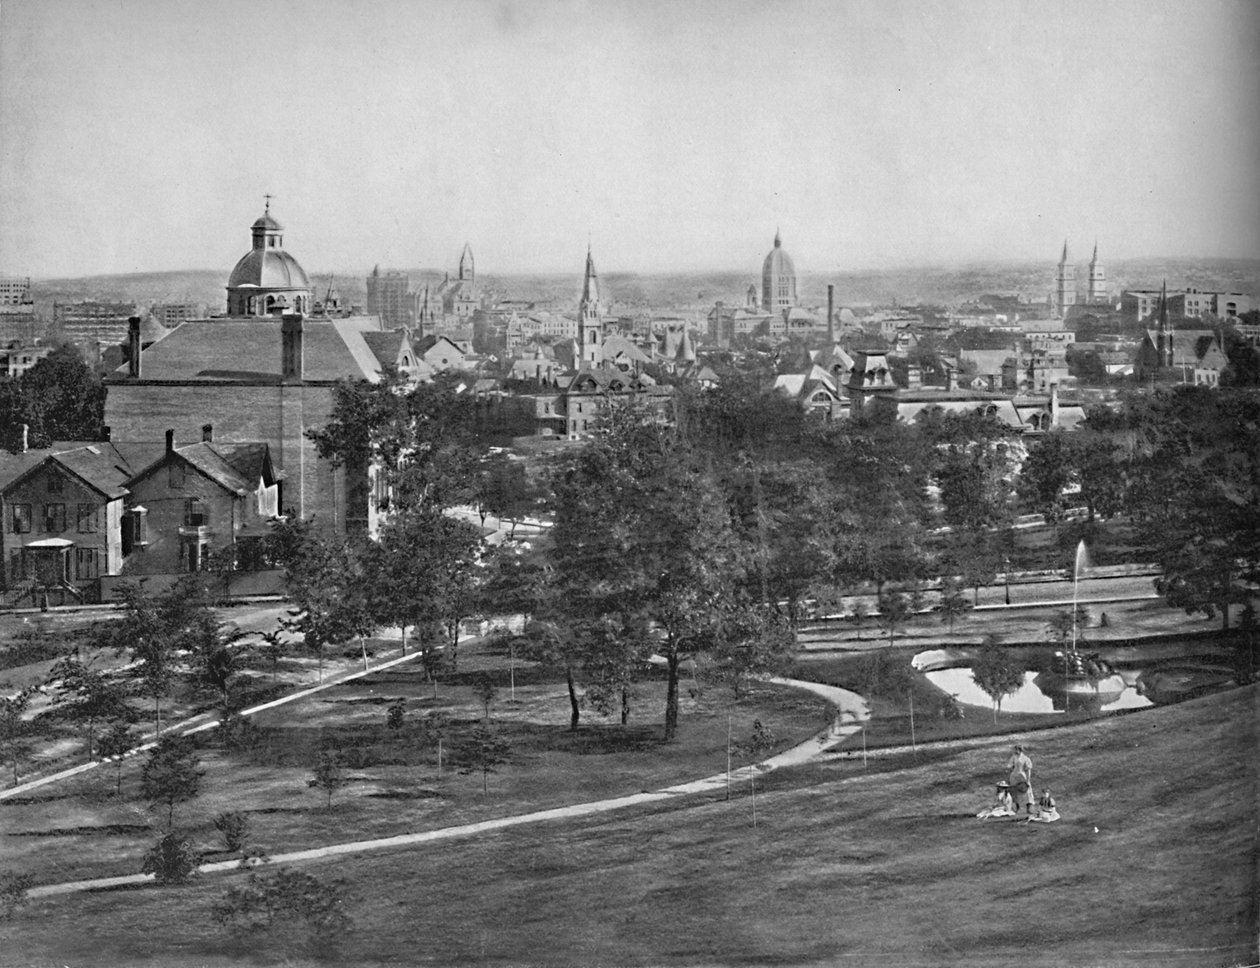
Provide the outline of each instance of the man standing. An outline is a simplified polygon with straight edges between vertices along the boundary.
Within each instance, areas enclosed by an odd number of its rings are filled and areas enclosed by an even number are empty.
[[[1032,760],[1025,754],[1023,745],[1016,745],[1007,765],[1008,771],[1008,782],[1014,803],[1014,808],[1017,814],[1021,803],[1027,812],[1030,816],[1032,812],[1033,794],[1031,782],[1032,770]]]

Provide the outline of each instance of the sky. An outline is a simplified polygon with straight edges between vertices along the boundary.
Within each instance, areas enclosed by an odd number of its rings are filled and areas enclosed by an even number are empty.
[[[269,193],[288,248],[309,271],[455,267],[464,241],[471,243],[480,273],[580,271],[589,242],[601,271],[747,270],[755,274],[778,229],[800,272],[997,260],[1056,260],[1066,238],[1074,260],[1086,261],[1096,238],[1103,257],[1260,257],[1260,3],[1215,0],[906,2],[902,0],[585,0],[1,0],[0,25],[0,273],[37,277],[231,267],[249,247],[249,229]]]

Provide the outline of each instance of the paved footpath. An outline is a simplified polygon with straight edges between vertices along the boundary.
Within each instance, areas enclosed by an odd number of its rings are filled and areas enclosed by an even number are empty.
[[[417,833],[337,844],[271,856],[270,863],[275,864],[309,861],[379,850],[395,849],[458,839],[509,828],[553,820],[585,817],[645,804],[679,801],[692,795],[717,793],[725,790],[728,783],[811,761],[860,730],[869,718],[869,710],[864,699],[853,692],[819,683],[775,677],[771,682],[812,692],[832,704],[836,710],[835,718],[828,728],[806,741],[766,760],[727,774],[723,773],[649,792],[566,806]],[[27,896],[35,898],[145,883],[153,880],[151,875],[136,874],[41,886],[30,889]],[[199,869],[203,875],[240,869],[240,860],[206,863]]]

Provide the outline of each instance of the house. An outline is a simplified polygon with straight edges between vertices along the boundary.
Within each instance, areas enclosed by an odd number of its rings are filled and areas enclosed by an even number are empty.
[[[1162,326],[1159,330],[1147,330],[1134,358],[1134,373],[1139,381],[1164,380],[1180,383],[1214,387],[1219,385],[1220,375],[1229,363],[1218,343],[1216,333],[1209,329],[1170,329]]]
[[[205,426],[202,441],[177,447],[173,431],[168,431],[162,453],[126,481],[129,528],[128,553],[122,572],[129,575],[174,574],[204,571],[212,566],[212,553],[232,549],[232,561],[249,571],[262,564],[262,542],[268,533],[268,522],[278,516],[279,474],[273,466],[266,443],[214,443],[210,425]]]
[[[449,370],[463,370],[467,368],[471,351],[471,347],[446,335],[430,335],[424,337],[417,343],[415,348],[419,358],[438,372]]]
[[[122,527],[128,465],[110,444],[62,443],[49,448],[0,457],[0,547],[3,557],[0,580],[6,604],[55,605],[99,600],[99,578],[120,573],[123,558]]]
[[[773,389],[795,400],[809,414],[830,422],[848,413],[848,401],[841,392],[835,376],[816,364],[812,364],[806,372],[797,374],[781,374],[775,378]]]

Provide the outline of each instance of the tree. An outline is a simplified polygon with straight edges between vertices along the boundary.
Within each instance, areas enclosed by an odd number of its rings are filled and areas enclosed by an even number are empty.
[[[12,767],[13,785],[17,787],[19,780],[18,765],[19,759],[25,748],[25,741],[32,731],[32,726],[24,717],[33,697],[38,691],[38,687],[30,686],[9,697],[0,697],[0,747],[4,752]]]
[[[15,381],[9,381],[5,391],[0,393],[0,444],[15,452],[21,447],[21,426],[27,424],[29,445],[38,448],[47,447],[54,441],[93,441],[103,439],[105,388],[101,380],[84,361],[78,349],[71,344],[62,344]]]
[[[1083,630],[1088,626],[1091,616],[1086,606],[1078,606],[1074,609],[1065,609],[1055,612],[1048,623],[1047,630],[1052,640],[1061,645],[1075,647],[1084,640]]]
[[[1011,658],[997,643],[993,638],[989,636],[972,665],[972,676],[975,683],[994,701],[993,720],[995,724],[1002,699],[1020,688],[1024,681],[1024,669]]]
[[[248,839],[249,827],[248,815],[238,811],[227,811],[219,813],[212,822],[222,836],[226,850],[230,852],[237,852],[243,850]]]
[[[401,698],[397,698],[387,709],[387,726],[392,730],[397,731],[401,729],[405,722],[405,701]]]
[[[341,764],[341,757],[331,750],[325,749],[320,752],[319,758],[313,770],[312,777],[308,782],[308,786],[319,789],[325,793],[327,798],[326,807],[331,810],[331,802],[333,794],[348,782]]]
[[[936,609],[941,612],[944,620],[948,622],[949,632],[953,634],[955,618],[969,610],[974,606],[966,599],[960,580],[951,577],[947,577],[942,580],[939,604]]]
[[[460,772],[466,774],[481,772],[483,780],[483,795],[488,793],[488,774],[498,772],[497,767],[508,762],[509,745],[504,741],[486,724],[479,724],[468,739],[458,747],[455,760]]]
[[[762,606],[749,606],[732,610],[723,623],[717,641],[709,656],[713,669],[731,689],[735,702],[740,700],[747,684],[753,680],[783,673],[786,669],[795,646],[795,636],[787,618],[776,611]]]
[[[174,807],[193,798],[198,794],[204,771],[199,769],[200,763],[196,740],[188,735],[168,735],[162,738],[150,754],[141,774],[141,796],[154,807],[165,806],[168,811],[167,835],[173,832]]]
[[[489,725],[489,710],[497,695],[497,689],[493,681],[488,675],[483,674],[477,677],[474,686],[474,693],[483,706],[485,722]]]
[[[0,871],[0,921],[11,919],[28,900],[27,894],[30,888],[34,886],[35,880],[33,875],[28,872],[18,872],[10,870]]]
[[[124,757],[136,747],[136,740],[131,731],[130,723],[126,718],[112,723],[108,729],[102,734],[98,748],[98,753],[101,759],[114,759],[116,770],[116,794],[121,797],[121,774]]]
[[[883,592],[878,599],[878,622],[888,633],[890,647],[895,645],[895,632],[906,623],[914,613],[910,596],[900,591]]]
[[[56,691],[54,705],[70,718],[85,723],[88,761],[93,760],[95,727],[101,719],[134,719],[134,714],[127,702],[122,689],[107,675],[72,654],[63,658],[50,671],[47,681]]]
[[[168,596],[162,599],[149,595],[140,583],[125,583],[119,587],[123,614],[119,621],[101,626],[96,635],[96,645],[111,647],[117,652],[129,652],[131,661],[127,671],[140,691],[153,701],[155,732],[161,734],[161,701],[174,682],[176,638],[172,614],[179,605],[178,599]]]
[[[198,875],[202,857],[201,853],[197,851],[190,840],[181,837],[169,830],[158,843],[145,854],[141,873],[154,875],[156,882],[165,885],[186,883]]]
[[[1068,506],[1067,490],[1075,480],[1073,448],[1065,431],[1057,429],[1051,431],[1032,447],[1020,471],[1017,488],[1019,495],[1033,512],[1042,513],[1049,522],[1056,524],[1061,520]]]

